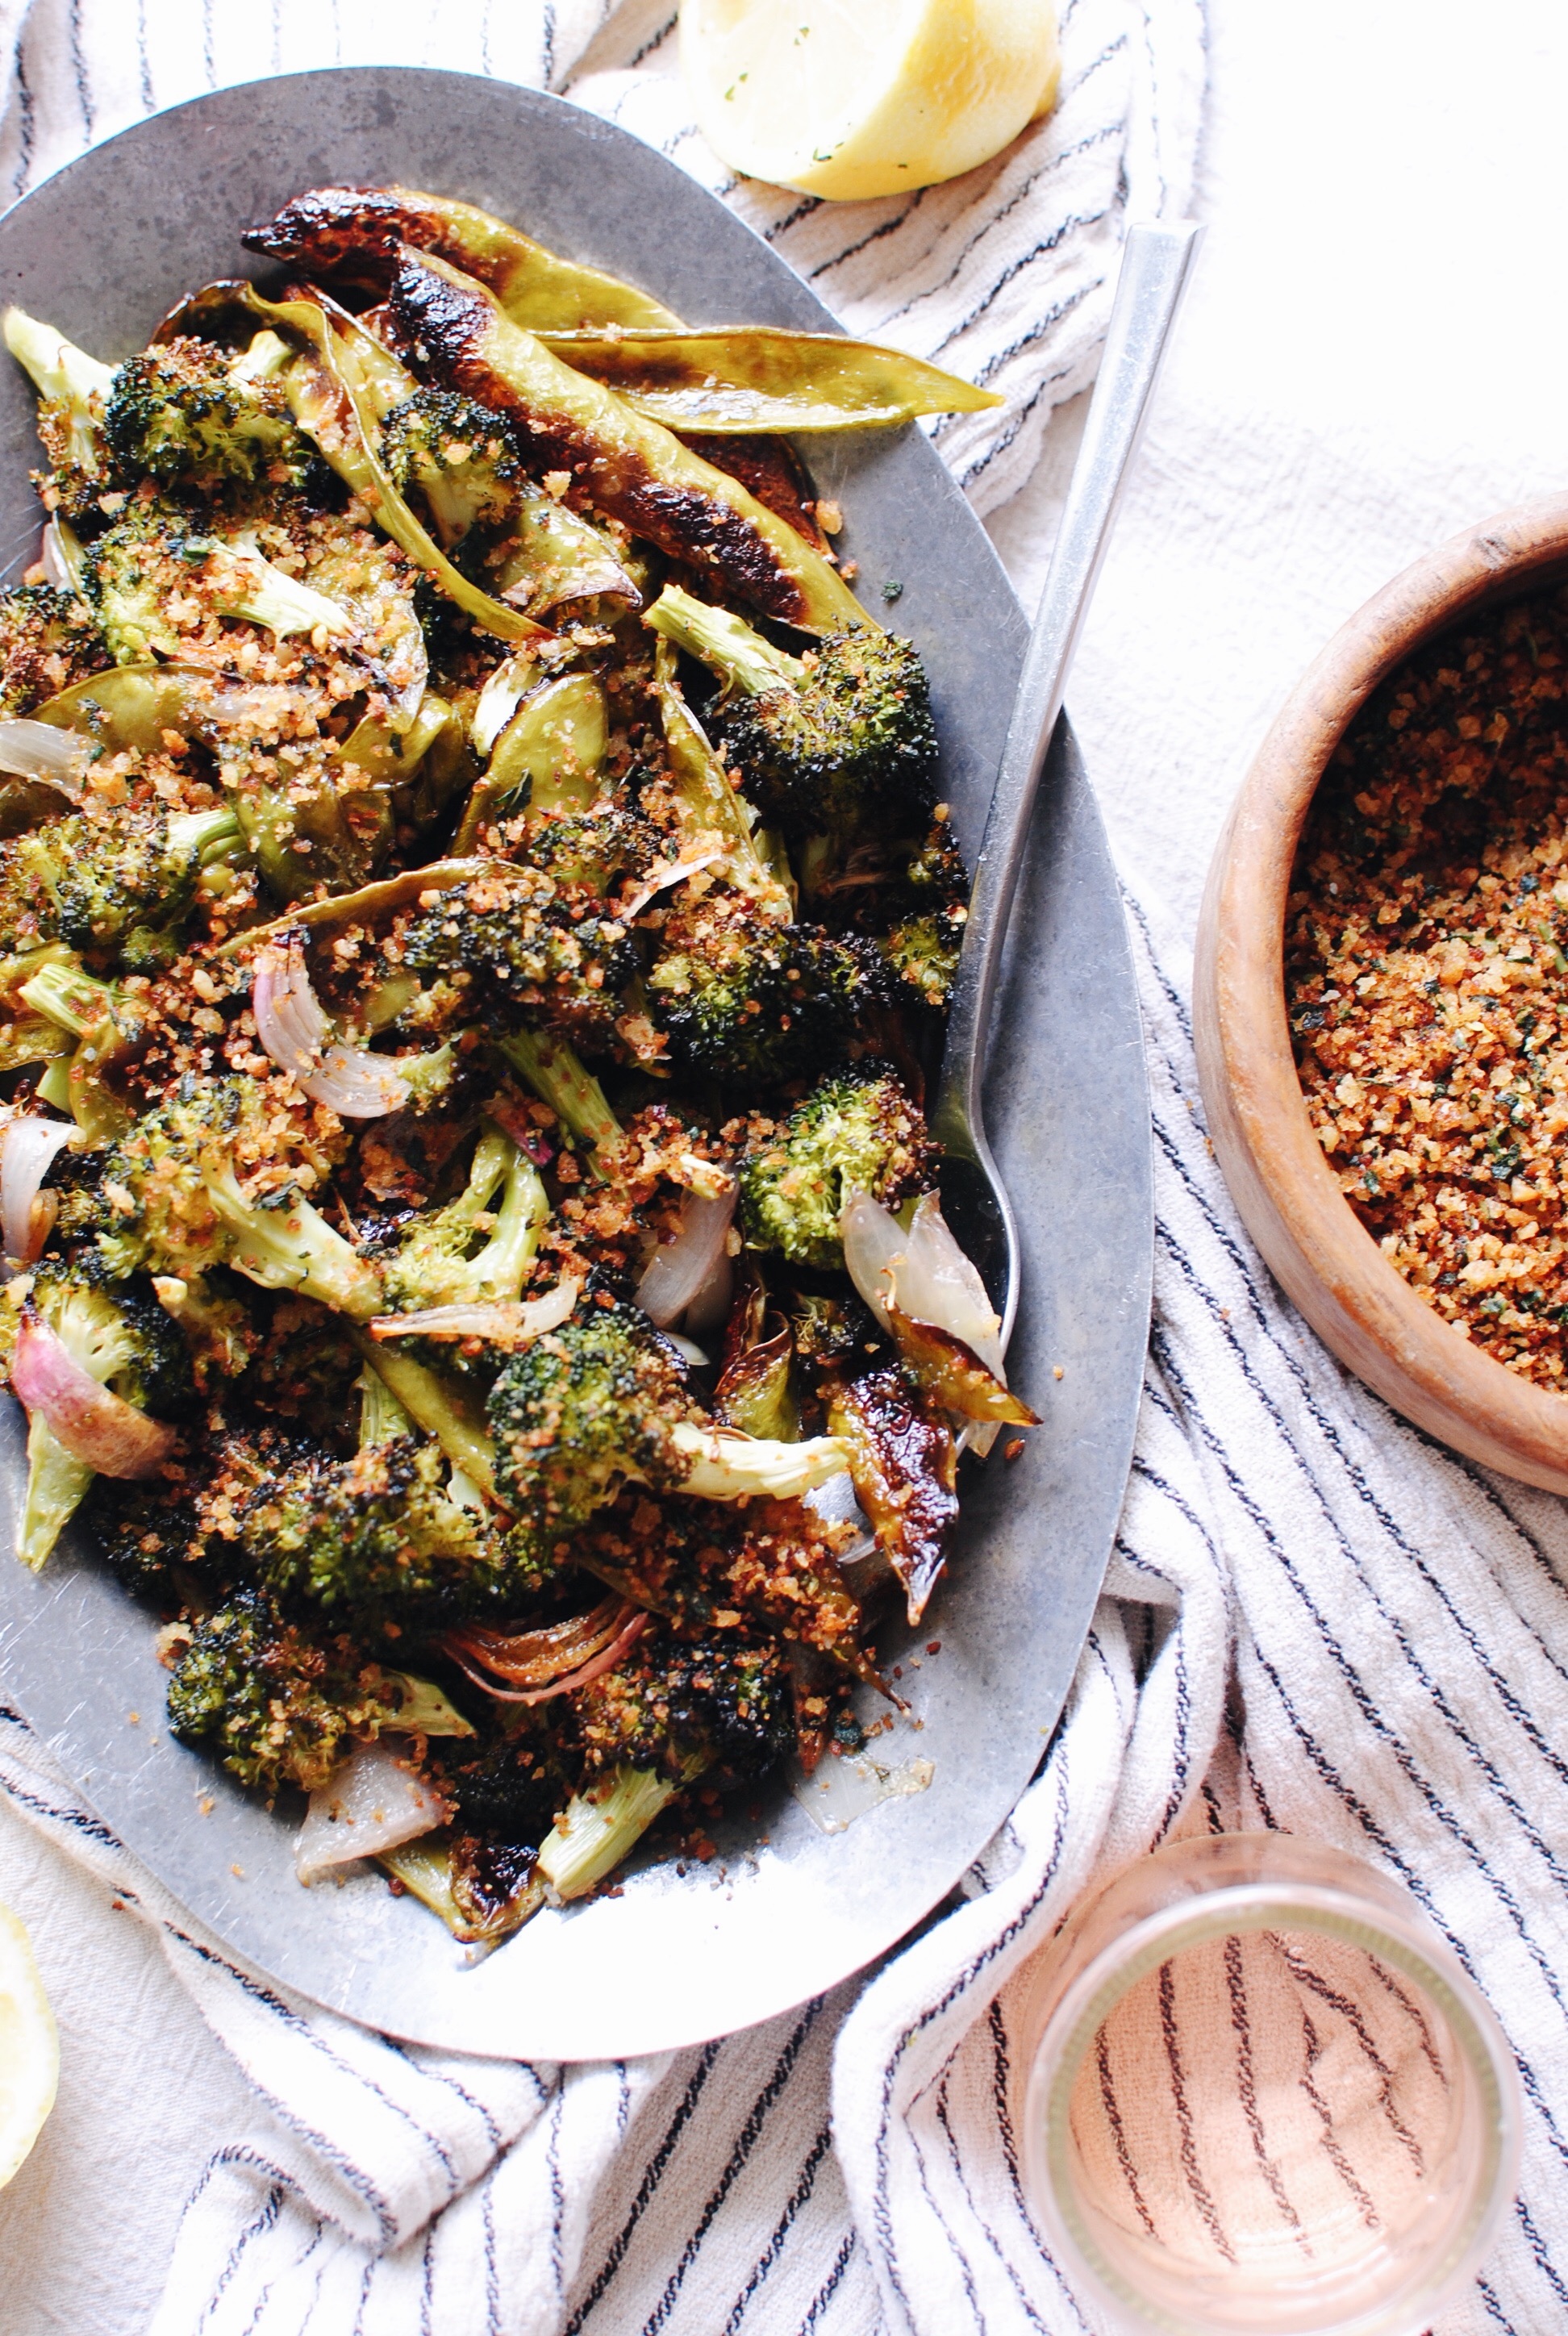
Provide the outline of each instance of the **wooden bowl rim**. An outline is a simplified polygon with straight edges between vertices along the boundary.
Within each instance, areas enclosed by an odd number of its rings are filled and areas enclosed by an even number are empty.
[[[1422,646],[1483,604],[1517,595],[1568,560],[1568,494],[1514,507],[1448,540],[1393,579],[1340,628],[1312,663],[1276,717],[1245,778],[1214,854],[1199,933],[1200,1063],[1217,1148],[1249,1226],[1280,1280],[1346,1362],[1418,1424],[1481,1461],[1568,1494],[1568,1398],[1524,1379],[1457,1334],[1413,1292],[1347,1201],[1316,1137],[1296,1066],[1286,1006],[1283,961],[1286,900],[1299,838],[1315,793],[1346,728],[1375,688]],[[1251,1163],[1229,1156],[1239,1141]],[[1249,1210],[1248,1197],[1272,1204]]]

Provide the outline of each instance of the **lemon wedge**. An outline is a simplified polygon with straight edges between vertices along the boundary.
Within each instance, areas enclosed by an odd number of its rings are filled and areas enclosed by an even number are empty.
[[[54,2103],[59,2068],[58,2034],[24,1926],[11,1911],[0,1903],[0,2187],[10,2182],[30,2153]]]
[[[702,134],[721,159],[738,172],[836,200],[882,196],[951,179],[991,157],[1054,104],[1061,77],[1055,0],[681,0],[681,67]]]

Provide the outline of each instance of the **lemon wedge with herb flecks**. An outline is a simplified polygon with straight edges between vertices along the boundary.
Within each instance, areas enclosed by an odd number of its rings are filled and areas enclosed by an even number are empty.
[[[702,133],[721,159],[739,172],[836,200],[881,196],[951,179],[994,155],[1055,102],[1060,73],[1055,0],[681,0],[681,66]]]
[[[58,2040],[54,2019],[36,1966],[26,1930],[16,1916],[0,1903],[0,2187],[11,2180],[30,2153],[56,2098],[59,2062]]]

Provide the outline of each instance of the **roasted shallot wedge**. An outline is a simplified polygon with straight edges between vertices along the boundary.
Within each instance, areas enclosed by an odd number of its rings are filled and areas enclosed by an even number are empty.
[[[893,1214],[863,1192],[847,1198],[840,1216],[845,1263],[865,1303],[888,1322],[906,1365],[919,1385],[946,1409],[989,1427],[1001,1422],[1036,1426],[1038,1417],[1007,1388],[999,1322],[978,1272],[950,1231],[934,1192],[920,1199],[907,1231]]]
[[[66,1146],[77,1131],[73,1122],[28,1114],[11,1121],[0,1132],[0,1241],[6,1258],[17,1264],[30,1264],[38,1258],[54,1222],[57,1204],[54,1195],[41,1192],[42,1182],[60,1150]]]
[[[447,1632],[441,1642],[444,1650],[475,1685],[498,1700],[532,1705],[581,1689],[616,1667],[648,1625],[648,1612],[618,1598],[609,1598],[584,1616],[531,1631],[509,1633],[472,1624]],[[495,1684],[498,1679],[513,1683],[507,1689]]]
[[[43,1420],[67,1454],[99,1475],[130,1480],[155,1476],[178,1441],[175,1428],[149,1417],[92,1376],[37,1312],[29,1306],[23,1310],[11,1366],[11,1384],[32,1421]]]
[[[307,1814],[296,1842],[295,1861],[298,1881],[307,1884],[345,1865],[389,1852],[443,1825],[450,1813],[447,1804],[410,1760],[406,1739],[378,1738],[357,1745],[327,1783],[311,1795]]]
[[[267,1054],[312,1101],[326,1106],[346,1120],[365,1120],[389,1116],[409,1101],[410,1086],[393,1063],[336,1038],[332,1024],[313,990],[300,937],[287,933],[258,951],[254,968],[252,1007],[258,1039]]]

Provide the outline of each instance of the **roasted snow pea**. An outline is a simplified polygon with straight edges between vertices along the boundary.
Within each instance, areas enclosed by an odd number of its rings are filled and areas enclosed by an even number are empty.
[[[540,335],[553,353],[576,369],[608,384],[639,413],[673,431],[723,434],[793,431],[835,431],[895,425],[920,415],[994,408],[1004,400],[900,351],[833,335],[744,326],[712,330],[637,330]]]
[[[497,737],[485,776],[472,789],[453,844],[457,853],[474,850],[482,827],[500,814],[523,811],[568,813],[586,811],[600,793],[600,774],[609,744],[608,708],[603,688],[594,676],[573,672],[534,688],[519,705]]]
[[[388,189],[326,188],[307,191],[270,219],[248,229],[240,238],[247,248],[288,266],[302,266],[316,273],[335,272],[384,288],[404,246],[433,253],[487,287],[513,322],[531,331],[566,333],[612,324],[641,328],[678,328],[680,320],[660,304],[611,276],[554,256],[517,229],[472,205],[395,186]]]
[[[280,302],[268,301],[244,278],[211,284],[170,312],[159,326],[159,339],[196,332],[223,310],[241,309],[280,333],[306,341],[310,355],[291,363],[280,377],[295,419],[387,535],[486,631],[510,642],[545,637],[545,629],[518,609],[487,595],[453,565],[399,493],[376,451],[375,426],[393,361],[346,312],[330,309],[318,297],[289,296]]]
[[[568,498],[579,495],[661,549],[722,579],[767,615],[812,631],[833,632],[875,625],[834,568],[734,479],[702,460],[660,425],[636,413],[609,388],[564,364],[533,334],[512,324],[486,287],[440,260],[405,250],[393,285],[389,304],[400,330],[440,376],[511,423],[531,468],[564,478]]]
[[[710,835],[723,844],[725,873],[740,888],[771,899],[777,909],[779,891],[754,833],[750,810],[731,784],[726,768],[677,687],[674,646],[660,637],[657,645],[653,691],[659,708],[670,772],[681,818],[684,845],[688,850]]]

